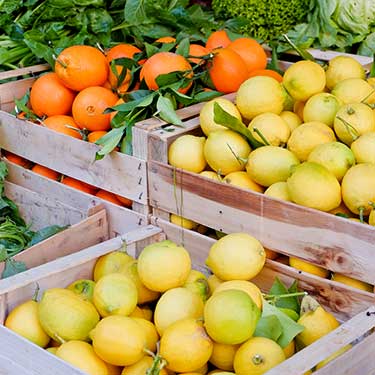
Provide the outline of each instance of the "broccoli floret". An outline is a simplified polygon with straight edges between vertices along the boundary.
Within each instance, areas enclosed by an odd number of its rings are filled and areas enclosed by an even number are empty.
[[[248,21],[241,31],[259,40],[268,41],[278,38],[280,34],[285,33],[295,25],[305,20],[310,7],[310,0],[220,0],[212,0],[212,7],[216,15],[223,18],[243,17]]]

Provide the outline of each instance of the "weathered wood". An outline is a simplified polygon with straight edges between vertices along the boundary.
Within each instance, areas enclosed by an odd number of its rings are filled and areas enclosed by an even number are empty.
[[[23,77],[25,75],[34,75],[51,69],[49,65],[47,64],[37,64],[39,65],[35,65],[23,68],[15,69],[7,71],[0,72],[0,81],[11,78]],[[13,81],[12,83],[14,84],[19,81]]]

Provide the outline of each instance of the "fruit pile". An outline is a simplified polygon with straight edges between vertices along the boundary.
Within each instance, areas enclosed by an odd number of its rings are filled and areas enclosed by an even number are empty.
[[[268,295],[263,294],[251,280],[262,271],[265,261],[265,252],[260,242],[248,234],[235,233],[226,236],[218,241],[211,247],[206,262],[213,274],[207,278],[200,272],[192,269],[190,255],[184,248],[168,240],[146,246],[136,260],[121,250],[104,255],[97,260],[93,272],[93,280],[78,279],[66,288],[55,288],[45,290],[39,302],[32,300],[26,301],[12,310],[5,321],[5,326],[87,373],[93,375],[190,374],[223,373],[243,375],[262,374],[339,326],[338,321],[311,297],[297,291],[296,282],[288,289],[277,278]],[[322,367],[330,358],[317,366]]]

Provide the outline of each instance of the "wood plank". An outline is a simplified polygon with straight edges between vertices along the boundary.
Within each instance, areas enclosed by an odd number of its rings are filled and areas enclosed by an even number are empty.
[[[162,210],[180,215],[197,222],[225,233],[244,231],[249,233],[259,239],[266,248],[288,255],[295,256],[316,264],[335,272],[339,272],[375,285],[375,263],[371,261],[375,250],[375,228],[354,222],[322,212],[268,197],[261,194],[211,180],[195,174],[179,170],[168,165],[151,161],[149,165],[149,190],[151,206]]]
[[[101,160],[95,162],[95,153],[101,148],[97,145],[79,140],[32,123],[28,121],[22,121],[7,113],[0,111],[0,147],[34,162],[55,170],[61,173],[128,198],[139,203],[147,204],[147,179],[146,162],[137,158],[117,152],[113,152]]]
[[[1,72],[0,73],[0,81],[3,80],[11,78],[20,77],[24,76],[25,75],[34,75],[37,73],[43,72],[51,69],[49,65],[47,64],[37,64],[39,65],[35,65],[27,67]]]
[[[11,82],[0,84],[0,110],[10,112],[14,109],[15,105],[14,103],[14,99],[22,98],[35,80],[37,78],[27,78],[19,81]]]

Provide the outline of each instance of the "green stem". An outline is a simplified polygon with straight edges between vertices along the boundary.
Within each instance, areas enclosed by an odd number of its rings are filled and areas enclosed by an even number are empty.
[[[274,299],[287,298],[292,297],[305,296],[309,294],[306,292],[296,292],[294,293],[285,294],[277,295],[271,295],[263,294],[263,297],[266,299]]]
[[[259,129],[255,127],[254,126],[253,130],[261,139],[264,143],[266,145],[270,145],[270,144]]]

